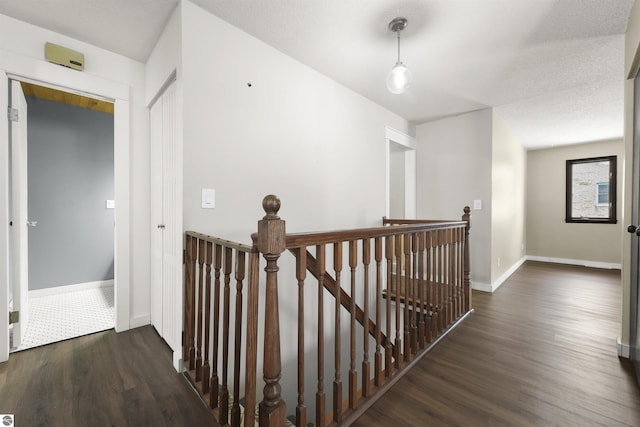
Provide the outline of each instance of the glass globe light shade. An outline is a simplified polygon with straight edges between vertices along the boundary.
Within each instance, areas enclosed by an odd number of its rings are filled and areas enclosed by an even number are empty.
[[[400,94],[406,91],[407,88],[409,87],[412,80],[411,72],[409,70],[402,62],[397,62],[389,74],[387,78],[387,86],[389,91],[394,94]]]

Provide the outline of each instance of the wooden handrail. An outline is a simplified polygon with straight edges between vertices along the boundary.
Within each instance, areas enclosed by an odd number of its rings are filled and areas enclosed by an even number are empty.
[[[247,253],[251,253],[252,247],[247,245],[212,236],[193,231],[185,231],[185,236],[190,236],[202,241],[209,242],[220,245],[224,247],[236,250]]]
[[[401,225],[390,227],[386,226],[378,227],[351,229],[320,232],[291,233],[286,235],[286,249],[292,249],[320,245],[332,244],[340,242],[367,239],[374,239],[377,237],[385,237],[439,229],[458,228],[467,224],[463,221],[442,221],[444,222],[420,223]]]
[[[424,224],[437,224],[453,222],[458,222],[460,221],[444,220],[439,220],[417,219],[390,219],[383,216],[382,221],[382,225],[401,225]]]

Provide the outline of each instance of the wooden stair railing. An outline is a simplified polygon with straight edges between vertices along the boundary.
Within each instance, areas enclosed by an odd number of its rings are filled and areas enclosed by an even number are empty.
[[[205,402],[210,406],[215,417],[221,425],[239,426],[241,418],[240,391],[244,385],[246,408],[256,408],[256,354],[258,291],[258,250],[254,248],[192,231],[186,231],[185,262],[184,359],[188,377]],[[243,314],[243,300],[248,259],[248,296],[247,313]],[[232,276],[235,281],[235,304],[231,304],[231,286]],[[242,336],[243,326],[247,329],[247,346],[243,348]],[[242,377],[240,364],[243,354],[246,355],[246,367]],[[229,368],[232,360],[232,384],[229,384]],[[233,339],[233,355],[229,348]]]
[[[270,195],[263,200],[264,218],[258,222],[258,232],[252,235],[252,247],[193,232],[186,232],[185,253],[185,334],[184,359],[188,369],[187,375],[222,425],[253,427],[256,420],[254,412],[257,406],[259,426],[284,426],[287,412],[280,383],[282,377],[279,308],[279,258],[286,249],[294,255],[296,278],[280,278],[286,286],[297,282],[297,404],[295,408],[295,426],[306,426],[311,419],[316,426],[349,424],[394,383],[423,355],[471,311],[468,244],[470,217],[467,207],[462,221],[385,220],[383,227],[316,233],[286,234],[285,222],[278,217],[280,199]],[[306,335],[315,329],[317,366],[305,366],[305,349],[311,338]],[[257,368],[259,351],[262,350],[263,390],[261,400],[257,405]],[[315,414],[307,414],[305,388],[315,388]],[[317,285],[312,294],[305,295],[308,271]],[[318,319],[310,319],[304,308],[311,298]],[[325,343],[332,341],[332,361],[325,360]],[[260,253],[266,261],[264,279],[260,278]],[[304,381],[311,371],[317,382],[315,387]],[[332,379],[330,388],[325,389],[325,368]],[[233,277],[236,283],[234,306],[230,284]],[[263,349],[258,348],[258,331],[263,331]],[[258,301],[259,287],[263,287],[265,301]],[[348,348],[342,349],[342,338],[348,339]],[[259,318],[258,305],[263,306],[264,316]],[[243,314],[243,296],[246,292],[246,310]],[[244,356],[246,363],[241,373],[240,361]],[[239,405],[243,388],[244,406]],[[289,299],[288,310],[296,303]],[[334,298],[325,308],[327,297]],[[343,362],[346,377],[343,384]],[[230,359],[232,383],[229,379]],[[243,347],[243,329],[246,333]]]
[[[317,359],[318,358],[315,425],[320,426],[352,422],[360,413],[360,408],[384,391],[385,387],[405,372],[409,366],[430,348],[430,344],[440,337],[468,312],[470,305],[468,254],[469,209],[465,208],[464,221],[416,221],[398,226],[316,233],[286,234],[286,247],[296,257],[299,301],[304,301],[305,274],[299,274],[305,267],[318,282]],[[327,408],[325,385],[325,370],[327,363],[324,352],[326,313],[324,288],[334,297],[333,324],[334,354],[331,408]],[[339,341],[343,334],[349,334],[348,373],[346,383],[347,398],[343,399],[342,358]],[[304,349],[304,307],[299,304],[298,347]],[[306,413],[304,406],[304,378],[299,375],[297,413]],[[351,317],[348,328],[341,328],[339,312],[344,307]],[[373,283],[375,290],[373,299],[359,297],[362,303],[356,304],[359,292],[368,296]],[[371,374],[370,335],[374,338],[373,371]],[[356,326],[362,331],[363,342],[356,343]],[[304,365],[304,353],[299,350],[298,363]],[[297,426],[304,426],[307,418],[295,420]],[[348,276],[348,284],[341,285],[343,275]],[[343,273],[343,260],[350,268]],[[386,320],[386,329],[383,333],[382,317]],[[315,259],[309,251],[315,247]],[[398,268],[401,264],[405,267],[402,273]]]

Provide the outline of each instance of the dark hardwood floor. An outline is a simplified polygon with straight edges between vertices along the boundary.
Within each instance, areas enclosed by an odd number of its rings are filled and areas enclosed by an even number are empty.
[[[15,425],[19,427],[50,426],[78,427],[99,426],[217,426],[211,414],[195,393],[184,377],[172,368],[170,351],[151,326],[147,326],[118,334],[111,330],[12,354],[9,361],[0,365],[0,414],[15,414]]]
[[[640,426],[640,393],[630,362],[617,358],[615,341],[620,332],[620,272],[532,262],[527,262],[493,294],[474,293],[474,313],[419,362],[415,368],[352,425],[361,426]],[[108,331],[13,354],[8,362],[0,365],[0,413],[15,413],[17,426],[203,426],[218,425],[182,376],[173,370],[168,349],[151,326],[118,334]]]
[[[640,426],[640,390],[634,379],[633,369],[628,360],[617,358],[616,338],[620,333],[620,311],[621,291],[619,271],[532,262],[527,262],[493,294],[474,292],[474,313],[429,353],[403,378],[352,425],[361,426]]]

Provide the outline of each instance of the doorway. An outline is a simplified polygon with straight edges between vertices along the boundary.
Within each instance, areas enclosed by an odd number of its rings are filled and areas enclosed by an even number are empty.
[[[114,321],[114,103],[23,81],[12,80],[12,106],[20,103],[20,110],[12,122],[12,222],[12,270],[13,282],[12,303],[17,301],[21,315],[17,324],[13,325],[11,351],[17,351],[112,328]],[[22,128],[19,138],[14,136],[16,128]],[[24,105],[17,101],[25,98]]]
[[[415,219],[416,213],[416,143],[414,138],[390,127],[386,127],[385,133],[386,143],[386,207],[385,214],[387,218],[396,218]]]

